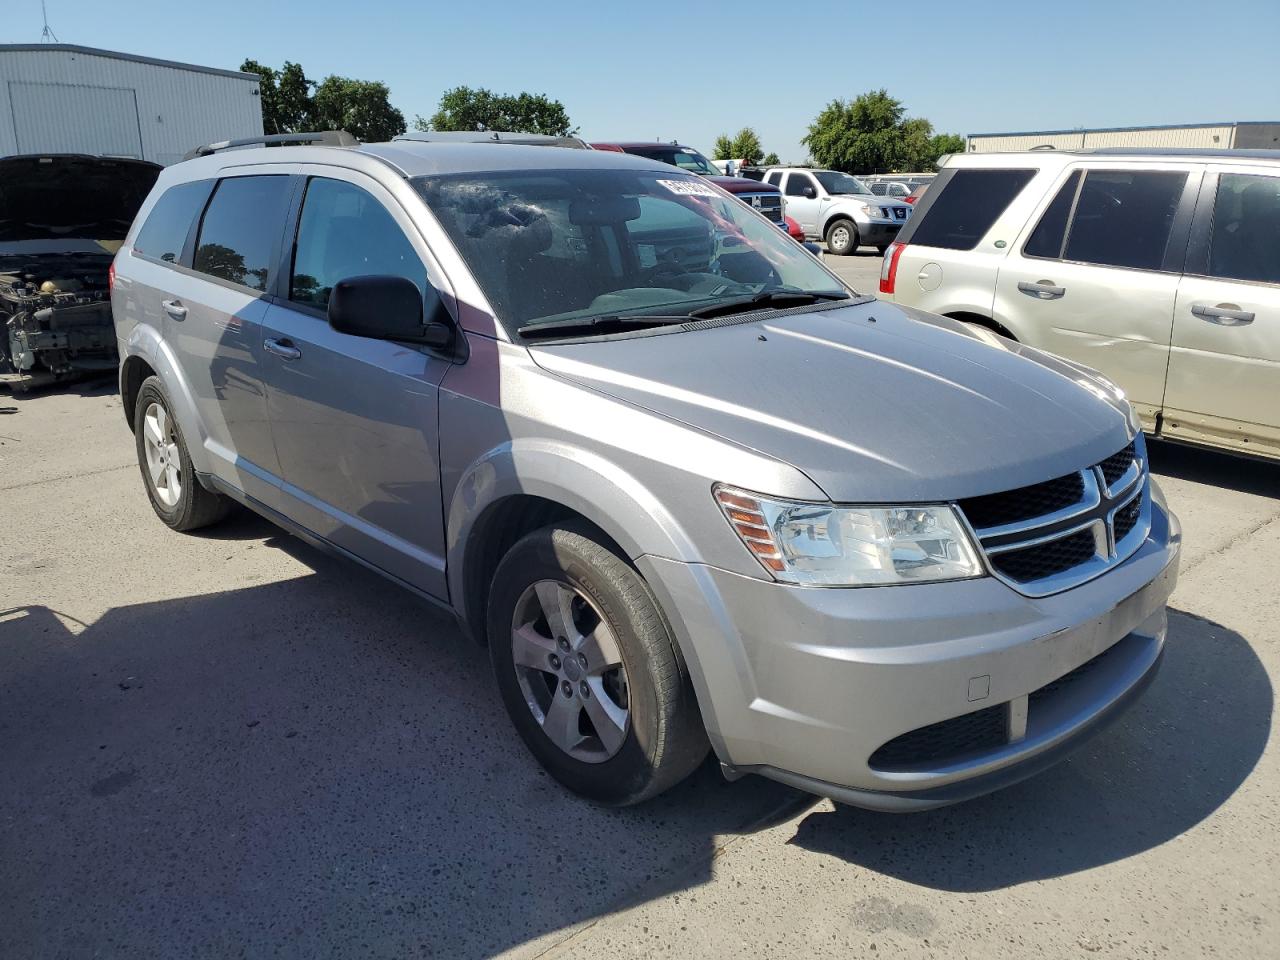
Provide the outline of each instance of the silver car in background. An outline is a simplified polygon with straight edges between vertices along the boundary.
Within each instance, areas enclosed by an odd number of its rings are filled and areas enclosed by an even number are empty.
[[[565,786],[603,803],[637,803],[679,782],[713,751],[729,776],[755,772],[841,801],[881,810],[922,809],[984,793],[1045,768],[1115,717],[1151,681],[1162,655],[1180,531],[1150,474],[1136,416],[1113,384],[1084,368],[1008,342],[992,345],[960,323],[859,296],[768,221],[705,180],[655,161],[613,153],[538,146],[407,142],[223,150],[165,169],[114,263],[113,305],[121,355],[120,385],[147,494],[160,520],[181,531],[215,522],[234,500],[454,611],[468,635],[488,648],[506,712],[533,754]]]
[[[961,320],[1098,369],[1125,391],[1148,431],[1163,438],[1280,459],[1280,150],[1107,149],[1086,151],[968,154],[951,157],[886,257],[880,290],[898,302]]]

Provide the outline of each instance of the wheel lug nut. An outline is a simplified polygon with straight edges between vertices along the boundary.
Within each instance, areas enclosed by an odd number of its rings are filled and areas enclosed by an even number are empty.
[[[568,652],[570,649],[570,645],[568,640],[564,637],[559,637],[557,641],[558,645],[562,651]]]
[[[587,657],[582,653],[578,653],[577,658],[578,662],[581,667],[586,668],[588,664],[587,661]]]
[[[590,692],[589,687],[585,680],[580,683],[580,692],[581,696],[585,699],[590,697]]]
[[[555,654],[553,653],[549,655],[549,662],[552,668],[558,671],[561,667],[561,659]]]
[[[562,692],[566,698],[571,697],[573,692],[571,684],[567,680],[562,682]]]

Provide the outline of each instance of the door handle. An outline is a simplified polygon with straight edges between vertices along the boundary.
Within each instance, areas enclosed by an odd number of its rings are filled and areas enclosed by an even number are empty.
[[[264,347],[267,351],[284,359],[291,361],[301,358],[301,351],[297,348],[287,339],[266,339],[264,342]]]
[[[176,300],[162,300],[162,306],[166,313],[173,319],[177,321],[185,320],[188,310],[180,301]]]
[[[1191,308],[1192,314],[1204,320],[1226,326],[1241,326],[1251,323],[1255,318],[1254,312],[1241,310],[1238,305],[1226,303],[1215,305],[1200,303],[1194,303]]]
[[[1066,291],[1064,287],[1054,285],[1051,281],[1045,280],[1033,282],[1017,282],[1017,289],[1021,292],[1034,296],[1044,300],[1057,299],[1063,297]]]

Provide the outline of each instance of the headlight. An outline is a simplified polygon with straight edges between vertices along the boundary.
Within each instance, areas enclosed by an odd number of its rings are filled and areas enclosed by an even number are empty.
[[[714,492],[721,509],[744,544],[774,578],[782,582],[814,586],[866,586],[961,579],[981,576],[984,572],[974,548],[953,507],[948,505],[839,507],[826,504],[775,500],[719,485]]]
[[[889,219],[889,214],[886,208],[866,203],[862,203],[862,209],[869,218],[878,219]]]

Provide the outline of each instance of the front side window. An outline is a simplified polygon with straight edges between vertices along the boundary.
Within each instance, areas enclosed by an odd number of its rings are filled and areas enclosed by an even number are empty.
[[[903,236],[904,242],[957,250],[972,250],[1037,172],[1026,169],[965,169],[957,171],[943,186],[923,216],[915,220],[913,233]]]
[[[847,296],[839,279],[768,221],[699,178],[676,171],[579,170],[472,173],[418,178],[413,182],[480,284],[499,318],[513,335],[535,324],[628,314],[684,316],[693,309],[759,295],[796,293]]]
[[[1280,177],[1233,174],[1220,175],[1214,209],[1209,262],[1209,275],[1218,278],[1280,284]]]
[[[814,184],[807,174],[793,173],[789,175],[786,185],[785,193],[787,196],[800,197],[806,197],[805,190],[814,188]]]
[[[350,277],[366,275],[389,275],[408,278],[425,291],[426,275],[422,262],[398,224],[384,206],[365,190],[347,182],[324,178],[313,178],[308,183],[298,227],[290,286],[290,300],[325,309],[335,283]]]
[[[213,185],[212,181],[191,181],[173,186],[160,196],[141,227],[134,244],[134,252],[149,258],[176,264],[181,258],[184,246],[192,225],[208,197]]]
[[[1138,269],[1160,269],[1163,264],[1174,219],[1187,177],[1185,171],[1114,171],[1090,170],[1086,174],[1077,199],[1065,246],[1064,257],[1073,261]]]
[[[197,241],[193,265],[197,271],[260,291],[266,290],[272,259],[288,207],[290,181],[285,175],[232,177],[220,181],[205,212]]]

